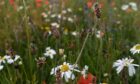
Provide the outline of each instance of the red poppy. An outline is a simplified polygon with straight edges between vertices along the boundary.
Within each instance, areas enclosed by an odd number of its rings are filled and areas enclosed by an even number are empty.
[[[81,79],[79,79],[77,84],[96,84],[96,77],[94,76],[90,73],[88,73],[86,78],[85,79],[82,75],[80,78]]]
[[[41,7],[42,3],[42,0],[36,0],[36,5],[37,7]]]
[[[88,0],[87,4],[88,8],[91,8],[96,1],[97,0]]]
[[[43,1],[41,0],[36,0],[37,3],[41,3]]]
[[[14,5],[15,0],[9,0],[10,4],[13,5]]]
[[[9,0],[10,5],[16,10],[17,7],[15,3],[15,0]]]
[[[39,3],[36,4],[37,7],[41,7],[41,4]]]
[[[87,4],[88,8],[91,8],[93,4],[91,1],[88,1]]]
[[[45,3],[47,5],[50,3],[48,2],[50,1],[46,0]]]
[[[115,1],[112,1],[110,5],[112,6],[110,7],[115,7],[116,5]]]
[[[103,8],[104,4],[105,3],[100,2],[99,4],[99,8]]]

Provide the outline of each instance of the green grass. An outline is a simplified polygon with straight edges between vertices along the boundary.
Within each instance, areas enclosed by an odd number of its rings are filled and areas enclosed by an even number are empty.
[[[126,12],[121,10],[121,6],[124,2],[120,0],[115,1],[117,9],[118,10],[114,10],[109,4],[109,0],[108,1],[100,0],[96,0],[103,3],[103,8],[101,8],[101,16],[100,20],[97,19],[92,9],[88,9],[86,11],[84,7],[87,1],[83,0],[79,0],[71,1],[73,0],[68,0],[68,2],[65,6],[65,8],[72,8],[73,12],[67,15],[66,17],[76,15],[77,19],[72,23],[65,21],[60,20],[60,28],[57,30],[60,32],[60,36],[56,39],[56,35],[44,36],[46,31],[40,28],[50,27],[51,22],[55,22],[59,21],[56,18],[51,20],[50,22],[46,22],[42,21],[41,13],[44,12],[46,13],[50,11],[48,6],[44,5],[42,6],[44,7],[36,8],[34,0],[24,0],[20,2],[17,1],[17,5],[28,6],[32,8],[20,10],[18,13],[8,2],[8,0],[1,0],[5,2],[5,4],[0,6],[0,56],[4,56],[7,49],[12,47],[16,53],[21,56],[23,63],[17,70],[11,65],[5,65],[4,69],[0,71],[0,84],[41,84],[45,80],[47,84],[54,84],[56,78],[50,74],[51,69],[56,66],[61,64],[65,61],[73,64],[75,63],[80,52],[87,34],[86,30],[91,29],[95,31],[89,34],[88,38],[85,44],[85,46],[77,63],[81,71],[85,64],[89,66],[89,72],[93,74],[93,75],[97,77],[97,84],[101,82],[105,81],[109,84],[123,84],[122,77],[116,73],[115,69],[111,67],[115,61],[122,58],[127,57],[131,57],[135,59],[135,63],[139,64],[140,55],[132,55],[129,50],[134,45],[140,42],[140,26],[139,24],[140,14],[139,10],[135,12],[126,13]],[[46,47],[49,46],[56,50],[57,54],[55,55],[53,61],[49,58],[46,59],[46,63],[40,68],[38,68],[36,63],[35,58],[42,57]],[[127,77],[129,84],[140,84],[140,68],[136,68],[136,74],[132,77]],[[58,51],[61,47],[65,50],[64,54],[68,55],[67,56],[66,60],[62,60],[62,56],[58,55]],[[100,39],[96,37],[96,30],[100,30],[104,32],[104,36]],[[80,76],[80,73],[76,73],[76,79],[73,81],[71,81],[67,84],[76,84],[76,83]],[[80,35],[75,37],[71,35],[71,31],[76,31],[80,32]],[[60,3],[63,4],[60,2],[56,14],[60,14],[62,9]],[[64,35],[63,32],[64,29],[68,29],[68,35]],[[108,77],[102,76],[106,73],[108,73]],[[80,7],[83,11],[78,11]],[[120,20],[120,24],[115,23]],[[32,43],[33,47],[30,47]],[[84,32],[81,31],[85,30]],[[22,2],[25,1],[25,3]],[[138,3],[138,9],[139,5]]]

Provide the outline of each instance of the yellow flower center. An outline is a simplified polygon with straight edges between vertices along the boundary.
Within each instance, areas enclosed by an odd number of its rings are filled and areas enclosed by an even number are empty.
[[[49,27],[45,27],[45,29],[47,32],[51,31]]]
[[[125,61],[124,65],[127,66],[130,64],[128,61]]]
[[[63,64],[61,68],[60,68],[62,72],[65,72],[69,70],[69,66],[65,64],[64,65]]]
[[[51,51],[48,51],[49,54],[51,54]]]
[[[136,50],[140,50],[140,45],[137,45],[136,48]]]

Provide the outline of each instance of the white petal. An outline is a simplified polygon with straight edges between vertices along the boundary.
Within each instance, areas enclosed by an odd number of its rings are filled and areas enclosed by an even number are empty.
[[[129,76],[133,76],[135,74],[135,70],[133,66],[131,65],[130,64],[128,68]]]
[[[16,61],[21,58],[20,57],[19,55],[15,55],[15,57],[14,61]]]
[[[53,59],[53,55],[50,55],[50,58]]]
[[[121,9],[123,10],[127,10],[129,6],[130,5],[122,5]]]
[[[124,66],[122,65],[120,66],[115,70],[117,70],[117,74],[118,74],[123,70]]]
[[[70,71],[65,72],[65,75],[68,77],[66,78],[70,78],[72,74],[73,73],[69,70]]]
[[[68,82],[69,82],[69,78],[65,75],[64,74],[65,81]]]
[[[137,64],[131,64],[131,65],[139,67],[139,65]]]
[[[14,61],[13,59],[9,59],[8,58],[7,63],[11,64],[15,62]]]
[[[44,52],[44,56],[48,56],[48,55],[47,51],[45,54]]]
[[[2,70],[4,66],[2,65],[0,65],[0,70]]]
[[[12,57],[8,55],[6,55],[5,54],[4,59],[10,59]]]

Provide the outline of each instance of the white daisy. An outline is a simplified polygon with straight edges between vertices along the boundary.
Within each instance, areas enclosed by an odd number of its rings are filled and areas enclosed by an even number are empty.
[[[125,11],[126,10],[129,8],[129,5],[125,4],[123,5],[122,5],[121,9]]]
[[[130,2],[130,3],[122,5],[121,9],[125,11],[129,9],[130,8],[135,11],[139,10],[138,9],[137,4],[134,2]]]
[[[134,11],[137,11],[138,10],[137,5],[135,2],[130,2],[129,4]]]
[[[76,36],[80,35],[79,34],[79,32],[75,31],[71,32],[71,35]]]
[[[58,28],[60,27],[60,26],[58,23],[54,22],[50,24],[52,25],[51,26]]]
[[[68,12],[72,12],[72,9],[70,8],[67,9]]]
[[[68,17],[68,21],[72,23],[75,21],[70,17]]]
[[[56,75],[57,71],[60,70],[61,76],[61,78],[64,78],[67,83],[69,80],[70,79],[74,80],[75,78],[75,76],[72,71],[74,71],[81,72],[73,67],[75,66],[65,62],[61,65],[56,67],[51,70],[51,75]]]
[[[47,51],[43,54],[47,57],[50,57],[52,60],[55,54],[56,56],[56,51],[55,50],[50,48],[51,47],[47,47],[46,50]]]
[[[19,55],[15,55],[14,61],[16,61],[21,58],[20,57]]]
[[[132,54],[140,53],[140,44],[137,44],[131,48],[130,51]]]
[[[136,72],[134,67],[137,66],[138,67],[140,65],[134,64],[131,63],[135,60],[134,59],[128,58],[122,58],[124,59],[120,59],[115,62],[114,61],[113,67],[116,67],[117,74],[118,74],[125,68],[123,67],[128,67],[128,70],[129,76],[133,76],[135,73]]]

